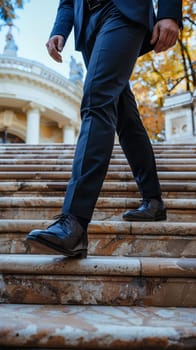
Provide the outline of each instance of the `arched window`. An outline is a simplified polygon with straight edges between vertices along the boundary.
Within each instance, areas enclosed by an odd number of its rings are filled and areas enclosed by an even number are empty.
[[[1,131],[0,134],[0,144],[15,143],[24,143],[24,140],[23,140],[19,137],[15,135],[10,133],[5,130],[6,131]]]

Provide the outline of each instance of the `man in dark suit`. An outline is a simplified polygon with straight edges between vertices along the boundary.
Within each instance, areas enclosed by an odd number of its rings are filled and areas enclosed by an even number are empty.
[[[138,56],[154,48],[157,53],[168,49],[176,43],[182,14],[182,0],[158,0],[158,6],[157,17],[155,17],[152,0],[60,0],[55,23],[49,40],[46,46],[51,57],[58,62],[62,61],[61,52],[73,26],[75,31],[75,39],[76,49],[81,50],[87,69],[86,79],[84,85],[84,93],[81,105],[81,113],[82,123],[75,154],[71,179],[68,186],[61,214],[54,223],[45,230],[34,230],[27,237],[29,244],[40,244],[51,248],[68,256],[85,257],[87,252],[87,227],[90,220],[107,170],[114,142],[115,130],[119,137],[119,141],[130,165],[135,179],[143,199],[142,205],[137,209],[127,211],[123,216],[124,220],[137,221],[153,221],[166,219],[166,211],[161,196],[160,184],[158,180],[153,152],[149,139],[141,122],[133,94],[130,89],[129,79]]]

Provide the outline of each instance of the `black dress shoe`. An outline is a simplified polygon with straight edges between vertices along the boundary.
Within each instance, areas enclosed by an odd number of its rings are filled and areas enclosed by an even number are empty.
[[[46,229],[44,230],[34,230],[29,233],[27,237],[27,242],[30,247],[38,247],[38,245],[41,245],[44,253],[44,246],[45,246],[55,251],[63,254],[69,257],[84,258],[87,256],[87,251],[88,243],[87,232],[85,231],[77,220],[77,218],[70,214],[61,214],[55,217],[57,220]]]
[[[163,202],[156,199],[151,199],[147,200],[143,200],[141,206],[137,209],[133,210],[129,210],[123,214],[123,218],[127,221],[157,221],[166,220],[166,209]]]

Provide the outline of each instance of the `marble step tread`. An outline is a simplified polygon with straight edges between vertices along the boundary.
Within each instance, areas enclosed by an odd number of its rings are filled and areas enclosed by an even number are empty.
[[[34,164],[16,165],[7,165],[9,164],[4,165],[0,164],[0,172],[32,172],[38,171],[43,172],[55,171],[66,172],[71,172],[73,166],[69,165],[58,165],[44,164],[38,165]],[[196,172],[196,165],[190,164],[186,164],[178,165],[174,164],[171,165],[157,164],[157,170],[160,171],[184,172]],[[131,168],[127,165],[110,165],[108,169],[108,173],[113,172],[129,172]]]
[[[167,350],[171,349],[180,350],[196,350],[196,308],[186,308],[130,307],[122,306],[118,307],[106,306],[92,306],[28,305],[14,305],[0,304],[0,314],[4,316],[0,318],[0,345],[1,349],[10,349],[21,350],[24,348],[30,348],[34,350],[42,349],[46,350],[53,349],[104,350],[115,350],[132,349],[139,350],[143,349],[148,350]]]
[[[29,146],[25,144],[26,145],[17,145],[13,147],[13,145],[9,147],[8,145],[4,146],[5,145],[1,145],[0,150],[1,152],[5,152],[5,151],[9,152],[24,151],[37,152],[35,151],[51,152],[57,150],[65,151],[69,152],[70,151],[74,151],[76,147],[76,145],[64,145],[66,144],[58,145],[57,144],[49,147],[45,147],[40,145],[33,145]],[[196,149],[195,144],[190,144],[190,146],[186,144],[184,146],[180,145],[170,145],[166,146],[160,145],[151,145],[155,152],[156,151],[161,151],[172,152],[176,151],[177,152],[182,153],[187,150],[188,151],[196,151]],[[121,146],[116,144],[113,148],[113,153],[123,153],[122,150]]]
[[[137,257],[141,256],[152,257],[196,257],[196,223],[182,222],[152,222],[144,223],[140,222],[110,221],[92,221],[88,228],[88,236],[89,240],[88,251],[88,255],[117,256],[126,256]],[[34,220],[0,220],[0,254],[17,254],[36,253],[36,249],[30,252],[26,242],[26,235],[32,230],[37,228],[42,229],[46,228],[53,221],[45,220]]]
[[[28,150],[32,152],[37,150],[46,152],[55,151],[53,150],[71,151],[75,150],[76,146],[75,144],[71,145],[59,144],[55,144],[52,146],[47,147],[40,145],[31,145],[24,144],[26,145],[15,145],[17,146],[9,145],[1,145],[0,147],[0,151],[3,152],[7,151],[9,152],[24,151]],[[152,148],[156,151],[163,151],[174,152],[175,149],[178,153],[182,153],[186,150],[191,151],[196,151],[196,147],[195,144],[185,144],[184,146],[180,145],[152,145]],[[118,152],[123,153],[120,145],[115,144],[113,148],[113,153]]]
[[[154,235],[177,236],[175,235],[184,236],[196,236],[196,223],[182,222],[168,222],[164,221],[158,222],[137,222],[115,221],[92,221],[88,227],[88,233],[91,234],[104,235],[102,234],[115,235]],[[43,229],[49,226],[53,221],[51,220],[20,220],[13,219],[9,220],[0,220],[0,234],[7,233],[27,233],[32,230],[38,228]]]
[[[50,208],[55,208],[62,207],[63,201],[63,197],[38,197],[40,198],[32,197],[0,197],[0,208],[10,208],[17,207],[34,208],[38,207],[39,208],[43,207]],[[96,204],[96,208],[114,208],[123,209],[132,208],[136,208],[142,203],[136,198],[111,198],[103,197],[99,198]],[[192,199],[182,199],[177,198],[173,199],[165,199],[164,201],[167,209],[173,209],[196,210],[196,199],[190,198]]]
[[[29,150],[25,149],[21,149],[3,150],[0,147],[0,155],[6,154],[11,156],[16,155],[30,154],[31,155],[40,154],[45,155],[49,154],[49,155],[62,153],[62,154],[70,156],[73,156],[75,152],[75,149],[64,149],[60,150],[60,149],[43,150],[35,149]],[[196,148],[194,149],[190,149],[178,150],[174,149],[172,150],[168,150],[154,149],[154,153],[158,155],[165,155],[170,156],[174,155],[178,156],[182,155],[195,155],[196,153]],[[117,150],[117,149],[112,152],[112,157],[119,156],[125,158],[124,154],[121,149]]]
[[[84,275],[99,276],[120,276],[159,277],[173,277],[196,278],[196,258],[162,258],[140,257],[136,258],[128,257],[116,257],[110,256],[106,257],[100,256],[89,256],[85,259],[70,259],[62,255],[24,254],[19,254],[15,255],[9,254],[0,254],[0,270],[2,274],[16,274],[51,275],[67,275],[80,276]]]
[[[45,158],[41,158],[31,157],[30,154],[28,158],[11,158],[7,159],[3,158],[2,160],[0,157],[0,164],[3,165],[17,165],[33,164],[37,165],[39,164],[56,165],[72,165],[73,161],[73,159],[69,158],[65,158],[65,157],[61,159],[57,158],[49,158],[46,156]],[[169,158],[163,159],[165,158],[157,158],[156,160],[156,164],[175,165],[181,165],[191,164],[195,165],[196,163],[196,159],[192,158]],[[110,165],[128,165],[127,159],[123,158],[111,158]]]
[[[65,151],[59,152],[61,151],[53,152],[38,152],[40,151],[34,152],[16,152],[18,151],[11,153],[13,152],[7,153],[9,152],[1,153],[0,151],[0,159],[20,159],[33,158],[42,159],[48,158],[48,159],[52,158],[61,159],[73,159],[75,151],[69,153]],[[154,153],[156,159],[169,159],[167,160],[174,159],[188,159],[190,158],[195,159],[196,157],[196,152],[188,152],[178,153],[156,152]],[[124,154],[120,153],[113,153],[111,157],[111,160],[116,159],[120,159],[125,160],[125,158]]]
[[[4,154],[0,154],[0,158],[3,163],[4,158],[5,160],[22,159],[26,160],[30,158],[30,159],[34,159],[41,160],[46,158],[49,159],[55,159],[53,158],[60,160],[65,160],[66,159],[68,161],[73,162],[74,153],[72,154],[65,154],[61,152],[60,153],[42,154],[43,153],[28,154],[28,152],[23,153],[25,154]],[[189,161],[190,157],[192,159],[191,164],[195,159],[196,161],[196,155],[194,154],[185,153],[180,155],[178,154],[157,154],[156,152],[155,157],[157,162],[159,159],[161,163],[162,159],[166,162],[166,161],[171,162],[174,158],[178,163],[178,159],[181,163],[183,159],[185,163],[188,158]],[[125,157],[117,154],[118,155],[112,155],[111,159],[111,163],[113,161],[120,161],[124,162],[126,161]]]
[[[28,192],[32,191],[32,192],[36,191],[45,193],[49,191],[61,191],[64,193],[66,187],[69,181],[33,181],[27,180],[29,181],[6,181],[0,182],[0,192]],[[129,182],[105,181],[102,187],[101,192],[131,192],[138,192],[138,189],[136,183],[132,181]],[[182,182],[173,182],[161,181],[161,188],[163,192],[195,192],[195,198],[196,196],[196,183],[194,182],[180,181]]]
[[[1,286],[0,293],[0,303],[47,304],[108,305],[145,306],[180,307],[196,307],[196,258],[153,258],[110,257],[96,256],[81,260],[71,259],[58,255],[32,255],[28,254],[24,255],[2,255],[0,257],[0,282]]]
[[[24,172],[24,171],[19,172],[15,171],[9,171],[5,172],[0,171],[0,180],[15,180],[22,179],[23,181],[30,180],[61,180],[65,181],[70,179],[71,175],[71,171],[50,171],[46,172],[38,171],[28,171]],[[174,180],[181,181],[186,180],[184,181],[196,180],[196,172],[190,171],[181,171],[176,172],[168,171],[161,171],[163,172],[158,171],[158,175],[160,180]],[[133,176],[130,170],[129,172],[108,172],[104,180],[112,180],[128,181],[133,180]]]
[[[56,144],[50,145],[52,144],[44,145],[39,144],[37,145],[20,144],[12,145],[7,145],[9,144],[3,145],[1,143],[0,150],[2,153],[8,151],[6,152],[27,151],[31,152],[41,151],[46,152],[63,151],[67,152],[74,151],[76,147],[76,144],[70,145],[72,144]],[[155,145],[151,145],[154,151],[163,152],[177,152],[182,153],[185,151],[196,151],[196,148],[195,143],[191,143],[193,144],[189,144],[177,145],[178,144],[170,145],[172,144],[164,145],[159,144]],[[123,153],[122,150],[121,146],[119,144],[115,144],[113,148],[113,153]]]
[[[15,155],[6,154],[6,153],[2,155],[0,155],[0,157],[2,164],[4,160],[13,160],[17,159],[22,160],[38,160],[53,159],[55,156],[55,159],[62,160],[64,161],[65,159],[70,163],[74,162],[73,161],[74,153],[70,155],[65,154],[61,153],[53,154],[55,153],[47,154],[40,154],[42,153],[34,154],[29,154],[27,153]],[[195,154],[191,154],[185,153],[187,154],[176,155],[178,154],[155,154],[156,161],[158,161],[158,159],[161,163],[163,159],[166,162],[172,162],[172,160],[176,160],[176,162],[181,162],[185,161],[191,157],[192,159],[191,164],[195,159],[196,161],[196,156]],[[111,162],[118,163],[118,165],[120,161],[125,162],[126,162],[126,160],[124,156],[114,155],[111,158]]]
[[[52,143],[42,144],[31,144],[17,143],[17,144],[13,146],[13,144],[1,144],[1,148],[15,149],[18,148],[26,148],[33,149],[31,148],[46,149],[55,148],[59,149],[64,148],[75,148],[75,145],[73,144],[58,143],[54,143],[50,142]],[[160,143],[152,144],[153,148],[169,148],[171,149],[176,148],[180,150],[184,148],[195,148],[195,143],[184,143],[176,144],[170,143],[164,142],[166,143]],[[115,143],[114,146],[114,148],[121,149],[121,147],[119,144]]]

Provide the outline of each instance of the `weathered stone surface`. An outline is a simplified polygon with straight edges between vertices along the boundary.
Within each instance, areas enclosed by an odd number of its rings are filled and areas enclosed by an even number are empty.
[[[31,217],[33,221],[35,219],[48,219],[60,213],[63,202],[63,197],[37,197],[39,198],[31,197],[4,197],[0,199],[0,207],[1,211],[0,215],[0,219],[27,219]],[[139,207],[140,203],[137,198],[105,198],[103,197],[98,199],[93,218],[95,220],[122,220],[122,214],[126,209]],[[166,199],[165,203],[168,210],[168,221],[184,221],[196,222],[196,199]],[[175,220],[175,216],[178,218]]]
[[[10,171],[4,172],[0,171],[0,180],[10,180],[21,179],[26,181],[27,179],[35,181],[36,180],[61,180],[65,181],[70,179],[71,173],[70,171],[57,171],[49,172],[51,171],[46,172],[42,171],[30,171],[22,172]],[[165,171],[163,172],[158,172],[160,180],[174,180],[181,181],[185,180],[194,181],[196,180],[196,172],[187,171],[175,172]],[[110,180],[128,181],[133,180],[133,176],[131,172],[127,171],[128,172],[108,172],[105,179]]]
[[[68,259],[62,256],[36,255],[0,255],[1,287],[1,293],[0,302],[13,303],[58,304],[89,304],[114,305],[181,306],[196,306],[196,259],[177,259],[145,258],[132,258],[92,257],[87,259],[81,260]]]
[[[116,256],[145,257],[185,257],[196,258],[196,238],[188,237],[170,236],[151,236],[147,235],[137,236],[116,235],[114,236],[109,234],[103,235],[89,234],[89,240],[88,255]],[[26,243],[26,234],[1,234],[0,239],[0,254],[21,254],[30,253]],[[35,248],[31,253],[36,254],[37,252]],[[42,252],[40,249],[40,255]]]
[[[144,276],[160,276],[158,275],[165,276],[189,276],[196,277],[196,259],[188,259],[184,258],[178,259],[173,259],[167,258],[169,259],[161,258],[152,258],[142,257],[140,258],[141,266],[141,275]]]
[[[14,171],[23,172],[30,172],[35,171],[35,172],[39,171],[44,172],[52,171],[71,172],[72,166],[71,164],[62,165],[60,164],[27,164],[23,165],[19,164],[4,164],[6,165],[0,163],[0,172],[10,172]],[[196,170],[196,165],[194,164],[174,164],[176,165],[169,164],[165,165],[163,164],[157,164],[157,167],[158,171],[162,171],[187,172],[195,172]],[[113,173],[118,172],[129,172],[131,168],[127,165],[114,165],[110,164],[108,171]]]
[[[123,234],[127,235],[138,234],[143,235],[147,234],[152,235],[158,235],[158,234],[171,236],[174,235],[186,236],[190,235],[192,236],[196,235],[196,223],[166,222],[168,221],[154,222],[137,222],[115,221],[93,221],[89,224],[88,231],[89,234]],[[53,222],[50,220],[0,220],[0,233],[11,232],[22,232],[26,233],[30,230],[37,228],[44,228]]]
[[[4,181],[0,182],[0,196],[7,196],[28,197],[29,195],[32,197],[57,197],[59,196],[64,197],[65,191],[66,190],[68,181],[32,181]],[[133,182],[105,181],[103,185],[101,190],[100,197],[120,198],[121,197],[131,198],[140,197],[136,184]],[[172,182],[172,183],[161,181],[161,189],[163,193],[164,198],[176,198],[185,199],[196,198],[196,183],[190,182]]]
[[[114,221],[110,222],[106,221],[94,221],[89,226],[88,232],[89,236],[89,244],[88,255],[111,255],[118,256],[123,255],[135,257],[141,256],[174,257],[196,257],[196,223],[164,222],[141,223],[137,222],[129,223],[130,222]],[[0,220],[0,254],[14,254],[29,253],[25,238],[27,233],[32,230],[38,228],[45,228],[52,222],[47,220]],[[32,253],[36,253],[36,250],[32,251]]]
[[[134,349],[156,350],[173,349],[196,349],[196,309],[177,308],[156,308],[118,307],[94,306],[90,307],[84,306],[63,306],[15,305],[0,305],[0,313],[4,315],[0,320],[0,347],[14,346],[19,348],[28,347],[50,349],[48,348],[68,349],[72,348],[79,349],[109,349],[113,350]]]
[[[166,259],[162,258],[143,258],[119,257],[117,260],[116,257],[89,257],[86,259],[69,259],[61,255],[8,255],[0,254],[0,271],[3,273],[10,273],[10,272],[23,274],[24,273],[43,274],[47,274],[49,270],[51,274],[76,274],[76,270],[79,275],[87,275],[85,274],[96,275],[123,276],[147,276],[180,277],[196,277],[196,259],[192,258],[170,258]]]
[[[4,197],[0,199],[0,208],[23,207],[61,207],[63,203],[63,199],[60,197],[53,197],[41,198],[27,197],[23,198],[19,197]],[[103,198],[98,198],[97,204],[97,208],[101,207],[102,208],[120,208],[124,209],[131,208],[137,208],[141,204],[137,198],[130,199],[124,198]],[[165,204],[167,209],[196,209],[196,199],[166,199]]]
[[[167,212],[167,221],[170,222],[186,222],[195,223],[196,221],[196,213],[195,209],[187,209],[189,210],[183,209],[169,209]],[[93,216],[93,220],[101,220],[106,221],[104,220],[113,221],[118,221],[122,220],[122,215],[125,210],[121,209],[112,208],[103,208],[99,207],[101,208],[95,208]],[[35,212],[35,217],[31,217],[33,218],[37,219],[40,217],[47,219],[48,217],[47,212],[42,211],[42,216],[41,214],[38,218]],[[10,217],[15,218],[19,218],[18,214],[14,216],[11,212],[9,217],[9,213],[7,213],[8,218]],[[54,210],[50,212],[51,216],[59,213],[59,211],[54,211]],[[22,218],[28,218],[27,215]],[[6,217],[4,216],[2,215],[2,218]]]
[[[196,189],[196,145],[153,145],[163,193],[168,211],[168,218],[167,222],[137,223],[122,222],[122,212],[129,208],[136,208],[139,204],[139,194],[126,160],[119,146],[115,146],[105,181],[94,214],[95,219],[89,227],[89,255],[96,255],[83,260],[71,260],[59,255],[43,255],[43,250],[30,255],[25,242],[25,236],[31,229],[48,226],[50,219],[61,210],[64,192],[71,174],[71,168],[75,147],[64,145],[2,145],[0,149],[0,204],[1,218],[5,219],[0,221],[0,303],[18,303],[45,304],[45,306],[29,306],[1,305],[0,309],[6,317],[0,318],[0,348],[19,349],[30,346],[33,350],[54,348],[74,349],[109,349],[113,350],[132,349],[158,350],[165,349],[196,349],[195,324],[195,308],[181,309],[185,306],[196,307]],[[98,305],[98,307],[71,306],[64,308],[53,304],[74,304]],[[102,308],[102,304],[110,306],[112,313]],[[180,309],[167,309],[168,306],[179,306]],[[160,309],[151,308],[151,305],[163,307]],[[133,308],[124,308],[126,304]],[[111,305],[119,305],[112,309]],[[141,306],[149,306],[145,310]]]
[[[20,273],[47,274],[49,270],[51,274],[69,274],[74,275],[76,272],[80,275],[87,275],[85,274],[97,275],[108,274],[113,276],[118,275],[125,275],[136,276],[140,275],[141,271],[140,260],[136,258],[126,258],[119,257],[119,259],[115,259],[114,257],[88,257],[88,259],[69,259],[61,255],[5,255],[1,254],[0,257],[0,271],[3,273]]]
[[[69,304],[92,305],[147,306],[178,307],[196,307],[196,302],[195,298],[196,292],[196,282],[195,278],[187,278],[156,277],[112,276],[99,276],[89,275],[85,276],[69,275],[38,275],[6,273],[0,279],[1,288],[0,295],[0,303],[48,304]]]
[[[72,159],[67,157],[63,159],[58,159],[54,157],[52,158],[47,158],[47,153],[45,153],[45,158],[40,158],[38,159],[34,157],[31,158],[31,157],[30,153],[28,158],[11,158],[0,160],[0,164],[3,165],[19,165],[34,164],[39,165],[37,164],[65,165],[69,165],[73,163]],[[164,159],[164,158],[161,159],[157,158],[156,162],[157,164],[172,165],[185,165],[187,164],[192,165],[190,164],[195,165],[196,163],[196,159],[192,158],[168,158]],[[111,158],[110,165],[128,165],[126,158]]]

